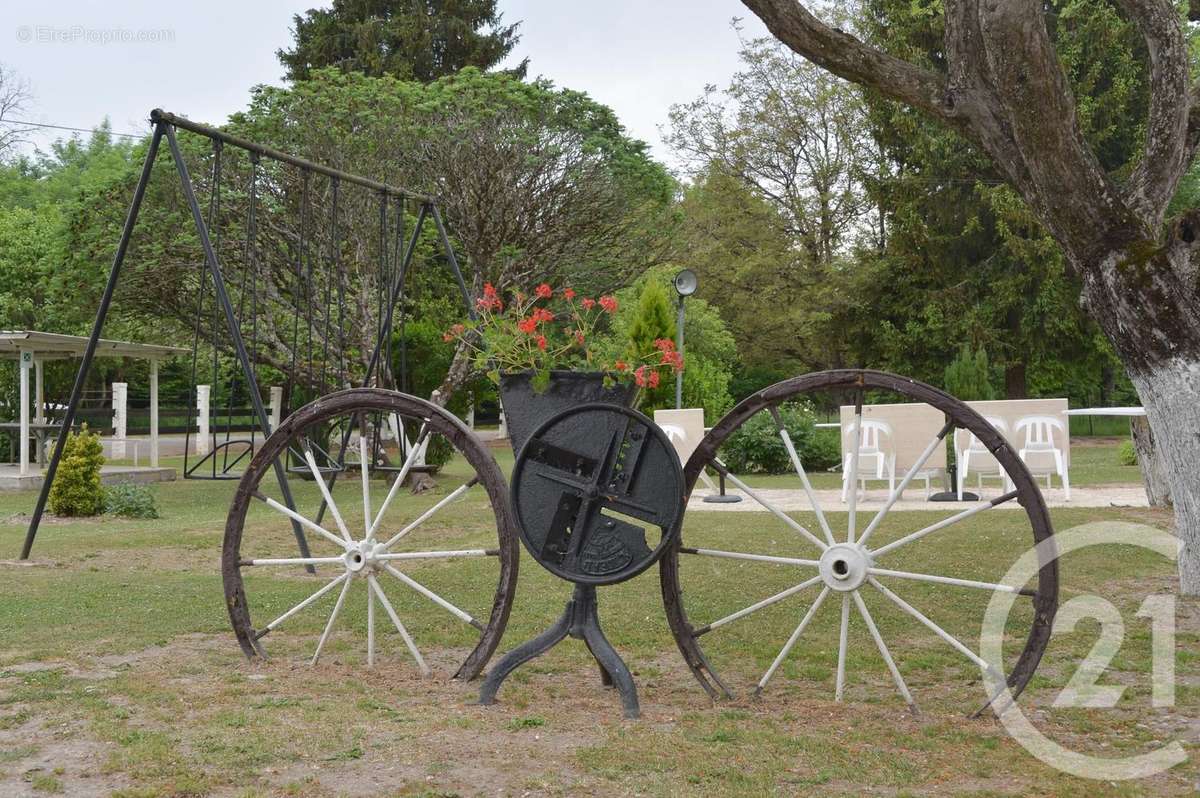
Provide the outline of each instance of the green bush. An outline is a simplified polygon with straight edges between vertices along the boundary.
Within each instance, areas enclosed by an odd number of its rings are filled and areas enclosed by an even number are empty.
[[[971,401],[990,400],[995,398],[995,392],[990,382],[990,368],[987,353],[982,347],[973,352],[968,345],[963,345],[958,355],[945,369],[943,386],[946,392],[963,401]]]
[[[159,517],[153,494],[147,486],[134,483],[124,483],[109,487],[104,490],[104,514],[114,515],[119,517],[153,519]]]
[[[1121,465],[1128,466],[1138,465],[1138,458],[1136,450],[1132,440],[1125,440],[1120,446],[1117,454],[1118,460]]]
[[[85,423],[78,433],[70,433],[49,496],[50,512],[60,516],[95,516],[104,509],[104,493],[101,483],[101,467],[104,463],[103,448],[97,435],[89,432]]]
[[[732,472],[744,474],[756,473],[773,474],[791,473],[794,469],[773,418],[764,411],[754,416],[723,444],[720,457]],[[840,461],[840,445],[836,435],[825,434],[815,428],[816,417],[809,408],[799,405],[788,405],[780,408],[780,415],[805,469],[810,472],[826,470]]]

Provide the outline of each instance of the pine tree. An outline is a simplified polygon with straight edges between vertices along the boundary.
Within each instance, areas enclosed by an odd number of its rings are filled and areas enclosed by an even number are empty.
[[[472,65],[486,72],[504,60],[519,41],[518,24],[504,25],[495,0],[334,0],[331,8],[312,9],[294,17],[294,49],[277,51],[277,56],[287,69],[286,77],[293,81],[308,80],[313,70],[334,66],[376,77],[389,76],[428,83]],[[528,58],[509,72],[524,79]]]

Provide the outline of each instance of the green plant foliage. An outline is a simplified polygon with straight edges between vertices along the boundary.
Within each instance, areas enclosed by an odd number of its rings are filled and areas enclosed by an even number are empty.
[[[793,464],[780,436],[774,420],[769,413],[763,412],[755,415],[724,443],[721,449],[721,457],[732,472],[744,474],[779,474],[793,472]],[[840,450],[837,438],[815,428],[816,416],[807,405],[791,404],[780,408],[780,416],[806,471],[810,472],[826,470],[840,461]]]
[[[153,493],[148,486],[135,483],[123,483],[104,488],[104,514],[128,518],[154,519],[160,517],[158,512]]]
[[[1126,466],[1133,466],[1138,465],[1138,457],[1136,449],[1132,440],[1125,440],[1120,445],[1117,452],[1117,459],[1120,464]]]
[[[517,30],[519,23],[504,26],[495,0],[424,0],[397,2],[362,2],[358,0],[334,0],[331,8],[317,8],[293,17],[294,49],[276,51],[281,63],[287,68],[289,80],[307,80],[314,69],[331,66],[376,76],[391,75],[403,79],[427,82],[471,66],[486,70],[502,62],[520,40]],[[521,78],[525,75],[528,58],[509,72]]]
[[[990,369],[986,352],[982,347],[973,352],[969,346],[964,345],[957,356],[945,369],[943,385],[945,390],[956,398],[965,401],[977,401],[995,399],[995,393],[990,381]]]
[[[733,404],[729,389],[732,374],[723,364],[700,356],[696,356],[687,361],[683,372],[682,403],[685,408],[703,408],[707,426],[715,423]],[[674,379],[671,383],[673,392]]]
[[[103,448],[97,435],[88,431],[85,423],[78,433],[70,433],[49,496],[50,511],[58,516],[91,516],[99,514],[104,509],[104,492],[101,482],[101,467],[104,463]]]
[[[635,315],[628,327],[629,348],[628,353],[630,360],[643,360],[654,357],[656,340],[663,339],[675,340],[676,326],[666,287],[659,280],[647,280],[642,284],[637,298]],[[643,411],[670,405],[674,392],[674,380],[665,379],[658,388],[645,390],[641,404]],[[684,371],[686,375],[688,365],[685,357]]]

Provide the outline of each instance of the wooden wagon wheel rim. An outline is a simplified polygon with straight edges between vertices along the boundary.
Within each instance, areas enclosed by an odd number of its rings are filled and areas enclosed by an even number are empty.
[[[1022,653],[1006,679],[1012,699],[1018,697],[1030,681],[1048,645],[1058,601],[1058,572],[1052,527],[1045,502],[1028,469],[1005,440],[978,412],[941,390],[909,378],[874,370],[834,370],[803,375],[775,384],[743,400],[713,427],[690,457],[683,472],[689,497],[705,467],[715,468],[821,551],[821,561],[771,557],[740,552],[691,549],[681,532],[660,562],[660,580],[664,604],[673,636],[691,672],[712,698],[729,697],[733,694],[711,666],[698,640],[702,635],[823,582],[825,586],[755,689],[760,693],[832,591],[844,590],[836,686],[837,700],[841,701],[844,687],[847,625],[853,600],[908,707],[915,709],[914,701],[857,590],[870,585],[982,669],[992,667],[971,650],[877,580],[876,576],[899,577],[960,587],[1012,591],[1032,598],[1034,615]],[[948,421],[888,499],[881,511],[856,538],[855,517],[856,490],[852,487],[848,504],[848,543],[836,542],[777,415],[776,423],[820,523],[822,536],[812,533],[725,470],[717,455],[723,442],[749,419],[764,409],[774,415],[781,404],[803,394],[830,389],[853,391],[858,397],[856,420],[861,421],[861,396],[866,389],[888,390],[943,411]],[[1050,541],[1039,549],[1040,563],[1036,590],[923,574],[913,574],[875,567],[873,559],[1015,498],[1025,511],[1032,529],[1034,544]],[[865,543],[926,460],[956,427],[971,432],[996,457],[1015,489],[985,504],[977,505],[878,548],[867,549]],[[686,615],[679,573],[680,554],[766,561],[818,569],[816,575],[781,593],[707,624],[694,626]],[[835,590],[832,564],[850,572],[835,578],[851,580]],[[998,696],[993,696],[975,714],[987,708]]]
[[[335,624],[351,584],[361,577],[367,584],[368,632],[368,664],[374,663],[374,605],[379,604],[402,638],[423,673],[430,670],[380,584],[386,574],[479,631],[480,639],[453,676],[467,681],[480,673],[499,643],[507,623],[515,593],[520,548],[508,500],[507,485],[493,457],[470,429],[446,410],[416,397],[384,389],[363,388],[342,391],[317,399],[289,416],[254,455],[243,476],[228,513],[222,555],[222,568],[225,596],[232,625],[243,652],[250,658],[266,656],[262,638],[340,587],[341,591],[311,659],[316,664]],[[422,425],[421,435],[441,434],[475,471],[475,476],[453,490],[386,540],[381,540],[384,516],[404,479],[401,472],[381,504],[372,507],[368,474],[362,473],[364,530],[352,533],[344,523],[310,450],[306,452],[312,475],[328,505],[333,524],[313,520],[262,494],[257,487],[276,459],[296,450],[305,430],[334,418],[376,413],[417,421]],[[391,547],[478,484],[485,490],[496,522],[497,544],[483,549],[395,553]],[[499,563],[499,575],[488,618],[475,618],[398,569],[405,560],[495,557]],[[242,569],[330,566],[342,572],[291,609],[259,629],[253,624]],[[246,512],[254,500],[265,503],[281,515],[301,525],[330,552],[328,556],[245,559],[241,553]],[[412,467],[420,447],[412,446],[404,464]]]

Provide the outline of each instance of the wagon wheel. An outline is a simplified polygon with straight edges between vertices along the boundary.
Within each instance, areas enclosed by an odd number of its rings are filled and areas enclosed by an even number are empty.
[[[515,590],[519,552],[504,479],[493,457],[467,427],[444,409],[412,396],[379,389],[353,389],[325,396],[298,410],[279,426],[251,461],[239,485],[227,519],[222,558],[224,589],[232,625],[243,651],[251,658],[265,656],[264,638],[285,636],[316,664],[340,627],[365,628],[367,665],[375,664],[377,613],[383,630],[393,627],[423,674],[431,671],[404,619],[453,648],[465,644],[472,648],[453,675],[466,680],[480,673],[504,632]],[[309,434],[327,441],[346,435],[362,462],[372,462],[366,450],[372,443],[364,418],[377,428],[407,426],[420,441],[444,438],[455,451],[443,474],[450,487],[412,497],[402,483],[424,447],[410,446],[393,481],[371,481],[370,471],[352,463],[338,481],[317,464]],[[311,469],[312,481],[297,484],[297,507],[293,510],[269,494],[277,490],[271,463],[299,451]],[[311,557],[297,556],[291,523],[301,524],[314,551]],[[471,501],[482,501],[483,532],[468,513]],[[476,592],[495,584],[490,603]]]
[[[864,597],[912,624],[899,648],[907,649],[910,633],[928,631],[981,669],[991,669],[986,660],[901,595],[917,590],[939,590],[939,599],[960,602],[961,593],[1005,591],[1031,598],[1032,604],[1025,646],[1006,679],[1014,699],[1029,682],[1048,643],[1057,606],[1058,572],[1051,545],[1044,550],[1036,586],[1008,586],[967,577],[962,561],[915,571],[894,565],[900,549],[909,557],[933,554],[956,524],[1014,500],[1020,504],[1034,544],[1053,537],[1046,505],[1028,470],[1001,436],[973,409],[942,391],[910,379],[878,371],[838,370],[805,375],[780,382],[742,401],[707,434],[685,466],[685,482],[689,495],[706,467],[724,475],[761,513],[705,512],[707,529],[687,525],[660,563],[661,588],[672,633],[693,674],[713,698],[730,696],[730,690],[714,669],[702,643],[710,635],[745,633],[769,606],[773,614],[798,607],[787,627],[795,630],[764,653],[777,653],[756,683],[756,695],[767,686],[825,604],[840,612],[835,684],[836,701],[844,700],[852,608],[861,620],[905,702],[915,711],[914,699]],[[946,425],[932,438],[908,473],[895,473],[896,486],[877,513],[863,525],[857,490],[849,490],[844,506],[837,498],[822,504],[780,416],[783,403],[804,400],[816,392],[852,397],[855,421],[847,436],[862,434],[863,397],[866,390],[882,390],[930,406],[944,414]],[[993,453],[1014,489],[988,501],[957,507],[945,518],[929,524],[899,522],[903,515],[888,516],[898,498],[956,427],[970,431]],[[793,467],[795,496],[803,495],[817,523],[815,532],[779,507],[781,495],[753,489],[723,466],[722,444],[760,413],[779,435]],[[737,569],[734,587],[745,587],[741,597],[711,599],[721,569]],[[784,590],[764,596],[765,569],[774,569]],[[849,446],[850,473],[859,474],[858,444]],[[769,528],[779,539],[769,546],[754,530]],[[748,518],[756,518],[753,529],[739,534]],[[916,603],[928,609],[937,608],[924,596]]]

